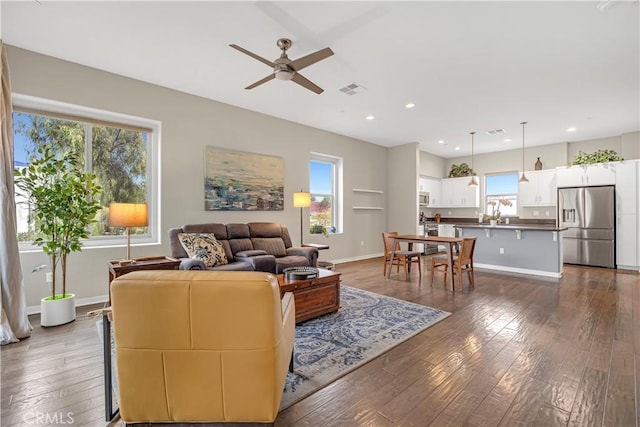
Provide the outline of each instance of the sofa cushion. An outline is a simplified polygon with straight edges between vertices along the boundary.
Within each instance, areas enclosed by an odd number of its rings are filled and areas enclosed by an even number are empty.
[[[228,264],[228,260],[224,249],[222,243],[215,239],[214,233],[179,233],[178,237],[189,257],[202,260],[206,267],[215,267],[215,266]]]
[[[180,228],[172,229],[169,232],[171,237],[173,233],[214,233],[215,239],[222,243],[228,260],[232,260],[234,253],[229,245],[226,225],[219,223],[209,223],[205,224],[188,224],[184,225]],[[172,252],[176,257],[181,258],[189,256],[185,253],[183,255],[183,247],[178,243],[179,248],[174,248],[174,239],[171,238]]]
[[[277,223],[265,222],[254,222],[246,224],[249,228],[251,237],[256,238],[282,238],[282,229],[281,225]]]
[[[255,238],[254,236],[251,240],[253,244],[253,248],[257,250],[263,250],[267,252],[267,253],[276,257],[282,257],[287,255],[285,245],[282,238]]]

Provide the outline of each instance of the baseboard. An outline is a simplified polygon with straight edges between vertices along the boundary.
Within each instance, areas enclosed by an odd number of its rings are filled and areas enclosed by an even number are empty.
[[[76,307],[84,306],[89,305],[107,302],[109,298],[108,295],[103,295],[99,296],[91,297],[88,298],[76,299]],[[36,306],[27,306],[27,315],[36,314],[40,314],[40,305]]]
[[[636,271],[640,272],[640,268],[637,266],[618,265],[616,265],[617,269],[627,270]]]
[[[495,265],[476,263],[474,263],[474,268],[480,268],[508,272],[525,274],[541,276],[555,278],[562,278],[562,272],[558,273],[554,272],[537,270],[527,269]]]
[[[369,254],[346,258],[331,260],[332,263],[337,264],[345,263],[350,262],[364,260],[373,258],[382,257],[384,253],[377,253],[373,254]]]

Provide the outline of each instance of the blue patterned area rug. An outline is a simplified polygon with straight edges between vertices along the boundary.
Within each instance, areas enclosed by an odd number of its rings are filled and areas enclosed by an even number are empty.
[[[280,409],[283,410],[404,341],[451,315],[451,313],[342,285],[341,290],[341,308],[336,312],[297,325],[294,350],[294,373],[288,373]]]

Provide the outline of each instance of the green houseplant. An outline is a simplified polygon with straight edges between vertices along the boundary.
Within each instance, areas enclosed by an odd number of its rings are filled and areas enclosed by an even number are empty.
[[[467,163],[461,163],[460,165],[452,164],[450,170],[449,174],[449,178],[456,177],[460,177],[471,176],[475,174],[473,170],[471,168]]]
[[[615,161],[620,161],[625,160],[620,156],[619,156],[615,150],[602,149],[592,153],[585,153],[581,151],[572,159],[571,165],[581,165],[599,163]]]
[[[67,272],[67,257],[69,253],[82,250],[82,239],[89,237],[88,225],[96,221],[96,213],[101,209],[97,197],[101,189],[92,173],[83,170],[78,155],[74,152],[65,152],[57,156],[50,147],[39,147],[36,155],[24,169],[15,169],[15,182],[18,188],[23,191],[32,209],[31,214],[36,233],[33,244],[42,247],[43,251],[49,258],[49,267],[51,271],[51,296],[41,299],[41,324],[46,327],[69,322],[75,319],[75,296],[67,292],[66,286]],[[55,293],[59,266],[62,282],[62,294]],[[63,313],[58,313],[56,306],[65,306]],[[59,301],[65,301],[60,304],[54,304]]]

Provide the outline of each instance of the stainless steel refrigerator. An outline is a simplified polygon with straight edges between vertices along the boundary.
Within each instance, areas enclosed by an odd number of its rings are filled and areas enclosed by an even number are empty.
[[[558,193],[559,226],[569,228],[562,233],[563,254],[564,262],[568,263],[611,268],[615,268],[615,203],[614,186],[559,188]]]

